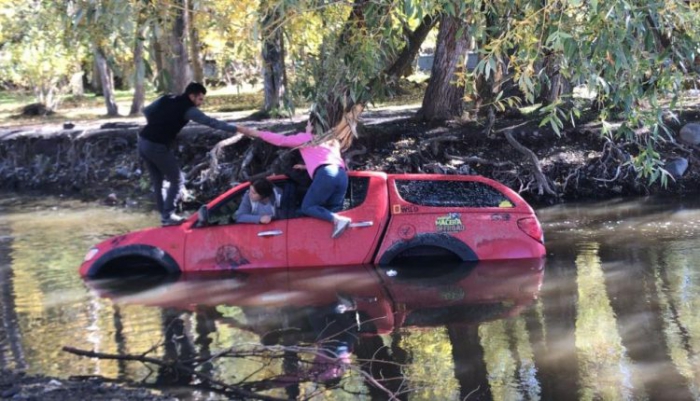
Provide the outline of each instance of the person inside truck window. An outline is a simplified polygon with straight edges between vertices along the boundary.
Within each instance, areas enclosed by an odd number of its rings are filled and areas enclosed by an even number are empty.
[[[337,238],[351,225],[351,218],[337,214],[342,208],[345,195],[348,185],[348,177],[345,164],[341,152],[348,149],[352,143],[354,127],[357,117],[362,110],[362,105],[355,105],[346,115],[339,125],[325,134],[315,135],[310,119],[305,132],[287,136],[271,132],[261,131],[246,127],[238,126],[238,131],[248,137],[259,138],[271,144],[282,147],[298,148],[305,163],[296,167],[305,169],[312,181],[302,203],[301,212],[306,215],[333,223],[332,238]]]
[[[236,222],[241,223],[267,224],[277,217],[277,211],[280,205],[281,194],[269,180],[262,178],[252,182],[249,190],[245,193],[241,202],[235,214],[235,218]]]

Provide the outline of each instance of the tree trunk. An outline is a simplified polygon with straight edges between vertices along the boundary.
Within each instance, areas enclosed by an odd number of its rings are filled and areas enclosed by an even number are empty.
[[[487,120],[484,131],[487,136],[491,136],[493,127],[495,123],[495,107],[493,103],[496,83],[496,75],[500,75],[501,66],[497,66],[496,71],[491,71],[487,79],[484,73],[477,75],[475,79],[476,94],[475,107],[478,116],[486,116]],[[492,13],[487,11],[482,8],[482,10],[486,15],[487,32],[497,26],[497,17]],[[490,34],[487,33],[481,44],[488,43],[493,39]]]
[[[92,73],[90,85],[94,93],[99,95],[103,92],[100,73],[97,58],[95,58],[92,67]]]
[[[560,99],[562,95],[568,94],[573,91],[571,84],[560,72],[560,60],[557,56],[551,55],[546,55],[544,61],[544,66],[546,75],[542,87],[542,91],[538,100],[542,103],[542,106],[550,105]]]
[[[102,91],[105,101],[108,116],[119,116],[118,107],[115,100],[114,95],[112,72],[105,58],[103,50],[96,44],[93,44],[93,52],[96,62],[100,80],[103,91]]]
[[[84,71],[79,72],[75,73],[71,76],[70,83],[71,91],[72,95],[77,97],[83,97],[85,92],[83,82],[84,76]]]
[[[187,4],[187,0],[177,0],[174,7],[176,15],[171,27],[170,42],[170,51],[169,70],[171,79],[169,89],[171,93],[179,94],[183,92],[189,81],[189,73],[188,69],[189,65],[188,56],[185,44],[185,30],[187,23],[187,15],[186,11]]]
[[[431,75],[421,108],[418,112],[417,118],[427,121],[441,121],[460,116],[463,110],[464,85],[454,85],[455,73],[460,68],[464,69],[464,59],[468,46],[468,36],[464,24],[460,19],[450,16],[442,16],[440,24],[434,61],[431,71]]]
[[[412,32],[407,32],[407,43],[401,53],[397,58],[393,65],[388,68],[386,72],[389,82],[395,82],[409,71],[411,66],[428,34],[437,23],[438,19],[430,15],[424,17],[419,26]]]
[[[153,44],[153,57],[155,65],[155,69],[154,76],[156,91],[160,93],[166,92],[170,86],[169,84],[170,80],[169,73],[166,67],[166,58],[164,48],[162,43],[163,39],[160,33],[159,33],[162,28],[157,22],[154,22],[151,27],[153,36],[152,40]]]
[[[201,43],[200,43],[198,31],[195,24],[195,15],[194,11],[197,0],[189,0],[188,15],[188,24],[189,40],[192,70],[193,79],[195,82],[204,83],[204,73],[201,54]]]
[[[285,67],[284,63],[283,42],[283,38],[282,31],[278,24],[280,19],[279,11],[275,10],[273,13],[269,13],[264,16],[262,21],[263,39],[262,53],[263,63],[264,93],[264,101],[263,112],[268,113],[275,109],[282,109],[284,106],[282,101],[285,90],[284,73]]]
[[[144,103],[145,95],[145,73],[144,50],[145,19],[144,11],[140,9],[137,21],[134,49],[134,62],[135,66],[134,87],[134,93],[129,115],[135,115],[139,114]]]

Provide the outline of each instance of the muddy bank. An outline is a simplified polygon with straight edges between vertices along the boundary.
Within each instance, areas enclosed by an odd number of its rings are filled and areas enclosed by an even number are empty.
[[[109,401],[113,400],[134,401],[177,401],[178,398],[147,389],[123,386],[104,382],[102,379],[59,379],[42,376],[32,376],[17,372],[2,370],[0,374],[0,400],[28,401],[32,400],[53,401],[98,400]]]
[[[537,122],[503,118],[498,121],[496,135],[490,138],[484,136],[481,127],[473,123],[434,126],[413,120],[416,108],[364,112],[360,137],[346,155],[350,169],[416,173],[479,174],[504,182],[534,204],[550,204],[562,201],[656,194],[681,195],[698,192],[700,180],[695,148],[671,143],[661,150],[662,159],[668,162],[682,158],[687,161],[687,169],[666,187],[641,180],[627,163],[635,154],[635,149],[612,145],[600,137],[600,127],[593,123],[583,123],[559,136],[550,130],[539,128]],[[0,129],[0,188],[18,191],[37,191],[119,204],[150,202],[149,180],[136,152],[137,134],[141,127],[138,123],[111,123],[100,126],[76,126],[69,129]],[[214,159],[210,151],[221,141],[229,137],[227,133],[191,124],[179,136],[178,152],[187,181],[187,186],[194,196],[193,204],[203,203],[233,184],[265,171],[284,172],[285,151],[245,137],[220,149]],[[303,122],[295,123],[287,119],[261,122],[236,121],[243,124],[277,132],[294,132],[303,128]],[[680,121],[671,124],[676,133],[687,121],[698,121],[697,110],[681,115]]]

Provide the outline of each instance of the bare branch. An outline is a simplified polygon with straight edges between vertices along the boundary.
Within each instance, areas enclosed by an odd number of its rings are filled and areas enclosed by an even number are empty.
[[[138,361],[144,363],[149,363],[164,367],[170,367],[198,377],[222,388],[238,396],[253,399],[268,401],[282,401],[283,399],[255,393],[238,388],[217,380],[210,376],[183,365],[179,362],[169,363],[163,361],[159,359],[145,356],[123,355],[110,354],[83,350],[71,347],[65,346],[61,350],[80,356],[93,358],[132,361]]]
[[[512,166],[516,166],[512,161],[499,162],[490,160],[475,156],[466,157],[449,154],[445,153],[446,158],[457,160],[466,163],[475,163],[485,165],[492,165],[497,167]]]
[[[544,192],[555,197],[557,194],[551,187],[548,179],[543,172],[539,160],[533,151],[519,143],[513,136],[511,131],[505,131],[504,134],[509,143],[517,150],[528,158],[528,160],[532,165],[534,169],[533,173],[538,184],[538,192],[541,196]]]

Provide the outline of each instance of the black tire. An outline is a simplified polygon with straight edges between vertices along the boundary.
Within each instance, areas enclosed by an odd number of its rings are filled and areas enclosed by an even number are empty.
[[[164,251],[156,247],[145,245],[130,245],[110,250],[93,263],[86,276],[92,278],[99,277],[132,275],[145,274],[176,274],[180,273],[180,268],[172,257]]]
[[[449,235],[441,234],[420,234],[407,241],[401,241],[394,244],[380,257],[379,265],[399,264],[403,265],[408,264],[423,264],[427,262],[477,262],[478,258],[475,252],[468,246],[459,240]]]

